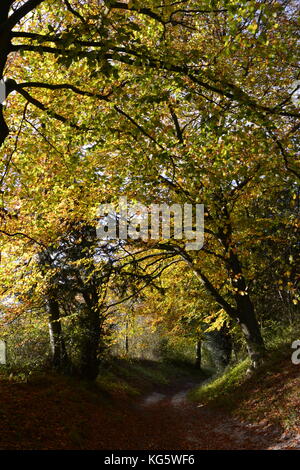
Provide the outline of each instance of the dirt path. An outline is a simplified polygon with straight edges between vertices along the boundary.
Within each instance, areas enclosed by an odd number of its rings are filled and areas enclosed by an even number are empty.
[[[228,449],[300,449],[300,436],[286,436],[281,429],[264,423],[257,425],[242,423],[224,413],[187,401],[187,392],[197,384],[190,382],[176,384],[170,387],[164,387],[148,395],[135,405],[133,421],[135,427],[131,431],[131,443],[130,448],[141,449],[147,449],[174,450],[183,449],[187,450]]]
[[[75,387],[73,383],[69,384],[64,378],[55,377],[51,382],[20,384],[0,381],[0,450],[54,449],[113,450],[175,450],[286,449],[300,449],[300,435],[292,437],[284,435],[282,429],[263,423],[252,425],[239,422],[229,415],[217,410],[198,405],[187,400],[187,392],[197,383],[181,379],[171,385],[158,387],[151,393],[141,398],[133,400],[118,396],[113,399],[85,389]]]

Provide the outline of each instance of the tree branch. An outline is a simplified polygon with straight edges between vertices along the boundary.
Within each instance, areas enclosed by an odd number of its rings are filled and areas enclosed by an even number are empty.
[[[5,22],[0,25],[0,31],[2,32],[6,30],[10,30],[24,17],[33,10],[45,0],[29,0],[24,4],[9,17]]]
[[[93,97],[107,101],[111,93],[106,94],[106,95],[87,91],[79,89],[79,88],[71,84],[64,83],[62,84],[52,84],[41,82],[26,82],[18,84],[17,84],[15,89],[18,91],[22,90],[25,88],[40,88],[52,90],[70,90],[75,93],[84,96]]]
[[[82,130],[82,127],[79,126],[66,118],[55,112],[51,110],[47,107],[41,102],[35,98],[31,96],[28,92],[21,88],[16,87],[16,91],[17,91],[29,102],[40,109],[45,112],[52,117],[65,124],[67,124],[74,128],[78,130]]]
[[[24,237],[36,244],[43,247],[47,249],[47,246],[31,237],[26,234],[25,234],[21,232],[10,233],[4,230],[0,230],[0,234],[1,233],[9,237]]]
[[[63,0],[66,6],[68,11],[72,13],[75,17],[79,18],[82,22],[82,23],[86,24],[86,21],[84,17],[74,9],[68,0]]]

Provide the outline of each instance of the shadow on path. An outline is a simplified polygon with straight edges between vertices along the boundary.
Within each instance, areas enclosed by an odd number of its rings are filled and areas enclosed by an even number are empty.
[[[188,391],[198,384],[193,382],[179,382],[171,386],[163,386],[158,390],[142,398],[133,408],[133,421],[135,429],[131,429],[131,449],[188,450],[263,449],[267,450],[280,449],[300,449],[300,435],[296,436],[285,435],[281,427],[271,425],[255,424],[240,422],[230,415],[214,409],[191,402],[187,398]]]

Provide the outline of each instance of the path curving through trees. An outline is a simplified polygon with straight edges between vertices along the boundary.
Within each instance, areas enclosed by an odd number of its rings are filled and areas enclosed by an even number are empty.
[[[137,403],[135,412],[138,426],[141,430],[140,438],[136,443],[135,448],[168,450],[169,449],[205,450],[248,449],[272,450],[281,449],[300,449],[300,435],[292,436],[284,433],[281,428],[267,423],[253,424],[241,422],[229,415],[220,411],[191,402],[187,398],[188,391],[196,384],[189,382],[172,385],[151,393],[147,395]]]

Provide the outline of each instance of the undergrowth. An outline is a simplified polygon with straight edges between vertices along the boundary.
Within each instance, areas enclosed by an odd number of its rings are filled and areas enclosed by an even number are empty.
[[[248,421],[256,422],[262,420],[267,420],[273,423],[279,424],[284,428],[290,429],[300,424],[299,401],[300,376],[299,376],[300,366],[292,365],[291,358],[292,351],[291,344],[294,339],[300,338],[299,329],[290,327],[278,332],[266,341],[268,353],[264,364],[258,369],[249,374],[247,371],[251,362],[247,358],[230,366],[219,375],[213,377],[201,386],[190,391],[189,397],[192,401],[229,411]]]

